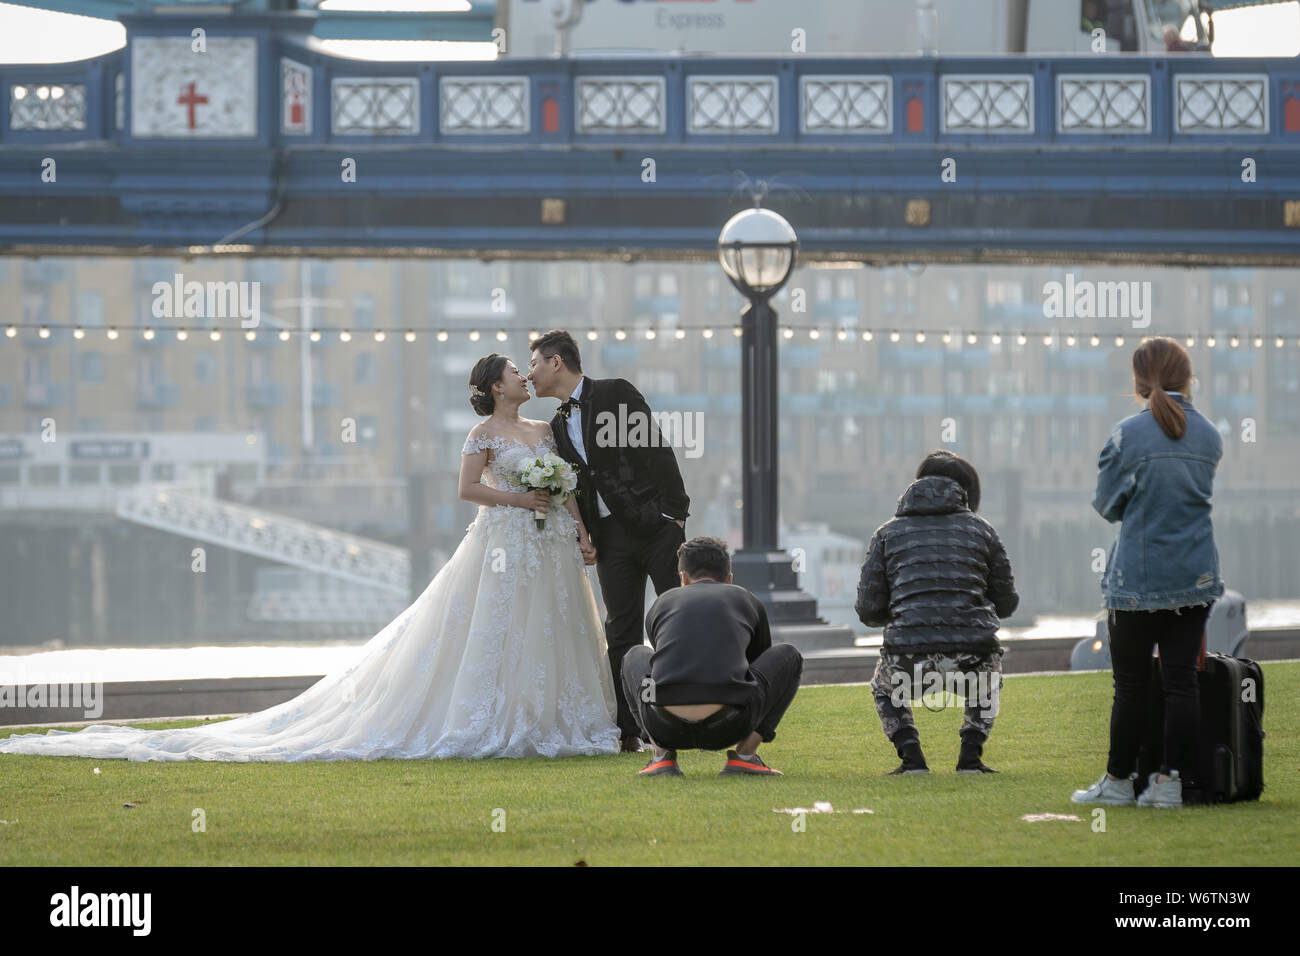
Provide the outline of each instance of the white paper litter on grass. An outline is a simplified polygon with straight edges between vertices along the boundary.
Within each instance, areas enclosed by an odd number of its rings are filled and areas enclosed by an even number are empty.
[[[1026,814],[1021,817],[1022,821],[1031,823],[1049,821],[1067,821],[1082,822],[1080,816],[1069,814],[1040,813],[1042,814]]]
[[[814,802],[812,808],[797,807],[793,808],[774,808],[773,812],[792,815],[809,814],[818,814],[851,812],[853,814],[874,814],[874,809],[860,808],[849,811],[835,811],[830,802]]]

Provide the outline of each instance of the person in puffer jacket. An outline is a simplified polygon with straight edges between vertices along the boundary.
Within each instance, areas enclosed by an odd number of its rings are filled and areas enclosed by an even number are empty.
[[[929,773],[909,702],[942,690],[966,698],[957,773],[996,773],[980,759],[998,709],[1002,651],[996,636],[1000,620],[1014,613],[1019,601],[1005,548],[992,524],[976,513],[980,498],[979,476],[971,463],[945,450],[936,450],[923,460],[911,485],[900,498],[895,516],[874,532],[860,578],[855,609],[861,621],[869,627],[884,626],[883,647],[871,683],[874,702],[884,730],[903,761],[891,774]]]

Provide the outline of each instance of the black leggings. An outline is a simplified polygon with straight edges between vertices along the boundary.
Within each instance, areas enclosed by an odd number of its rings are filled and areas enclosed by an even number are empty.
[[[1161,774],[1177,768],[1182,776],[1193,770],[1199,731],[1199,687],[1196,666],[1210,605],[1152,611],[1109,611],[1108,628],[1113,667],[1114,693],[1110,727],[1110,745],[1107,771],[1114,777],[1125,779],[1133,772],[1149,709],[1149,695],[1160,690],[1152,686],[1152,647],[1159,647],[1164,701],[1163,752]]]

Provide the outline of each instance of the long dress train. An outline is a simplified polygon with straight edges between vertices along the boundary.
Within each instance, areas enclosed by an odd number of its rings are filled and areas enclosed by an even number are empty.
[[[152,730],[98,724],[79,731],[18,735],[0,740],[0,753],[67,755],[136,760],[307,761],[396,758],[567,756],[619,752],[619,731],[614,722],[615,700],[601,623],[576,539],[576,524],[565,508],[551,508],[544,529],[538,529],[530,510],[509,506],[481,506],[459,547],[418,598],[360,649],[356,663],[321,680],[294,699],[254,714],[193,728]],[[522,462],[550,450],[550,436],[532,446],[505,436],[468,440],[464,453],[494,449],[484,479],[490,486],[511,491],[524,490],[513,480]]]

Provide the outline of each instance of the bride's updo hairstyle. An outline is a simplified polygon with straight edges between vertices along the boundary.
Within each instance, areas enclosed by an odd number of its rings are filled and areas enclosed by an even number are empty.
[[[478,360],[471,373],[469,381],[470,387],[470,405],[479,416],[489,416],[494,412],[495,402],[493,386],[502,380],[507,361],[507,357],[493,353]]]

